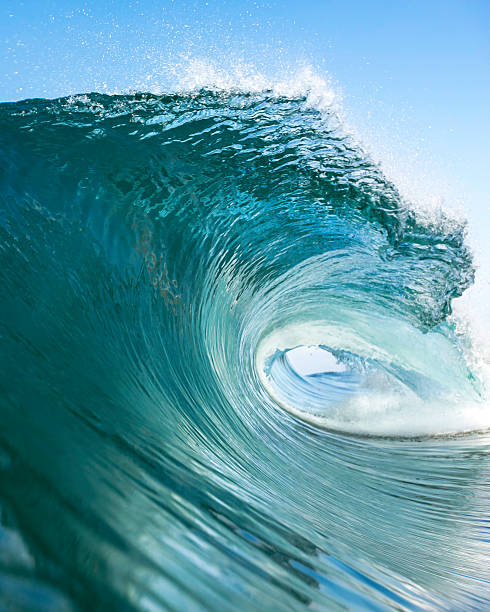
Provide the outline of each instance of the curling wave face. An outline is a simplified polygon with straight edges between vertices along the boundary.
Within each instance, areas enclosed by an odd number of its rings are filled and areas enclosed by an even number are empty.
[[[54,101],[37,100],[0,105],[0,255],[3,361],[1,370],[0,491],[5,508],[3,533],[9,554],[0,557],[0,581],[11,599],[22,601],[39,588],[61,610],[76,605],[104,609],[296,609],[303,607],[335,609],[476,609],[488,606],[489,540],[483,532],[488,518],[489,418],[485,384],[469,357],[470,343],[451,320],[451,302],[473,282],[473,267],[461,226],[450,220],[422,223],[378,169],[342,131],[334,113],[313,107],[304,96],[202,90],[191,94],[111,96],[95,94]],[[306,368],[308,353],[316,358],[315,368]]]

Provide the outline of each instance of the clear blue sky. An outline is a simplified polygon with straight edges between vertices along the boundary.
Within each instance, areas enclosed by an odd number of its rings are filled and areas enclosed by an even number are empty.
[[[296,0],[250,1],[228,0],[132,0],[90,0],[79,2],[72,0],[2,0],[0,10],[0,100],[5,101],[33,97],[52,97],[85,91],[163,86],[184,56],[208,59],[226,67],[240,60],[249,62],[270,77],[282,76],[302,61],[311,64],[322,75],[330,74],[336,88],[342,91],[347,118],[374,153],[392,165],[395,178],[407,174],[412,184],[450,199],[464,201],[473,218],[475,231],[484,242],[490,233],[490,200],[489,195],[490,153],[490,0],[409,0],[362,1]]]

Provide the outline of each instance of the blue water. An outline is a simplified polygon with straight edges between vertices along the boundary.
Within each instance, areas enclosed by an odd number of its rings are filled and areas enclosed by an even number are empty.
[[[92,610],[482,610],[490,607],[489,467],[490,435],[486,386],[471,354],[471,342],[451,315],[452,301],[473,283],[474,267],[463,225],[446,217],[430,222],[421,219],[343,129],[332,111],[318,109],[302,95],[201,90],[186,94],[109,96],[96,94],[52,101],[34,100],[0,105],[0,245],[2,361],[0,371],[0,603],[5,609]]]

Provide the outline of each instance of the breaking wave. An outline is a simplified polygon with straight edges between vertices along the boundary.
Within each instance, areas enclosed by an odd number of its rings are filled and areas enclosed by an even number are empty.
[[[430,222],[414,212],[380,170],[344,131],[333,109],[306,94],[289,95],[269,90],[246,91],[229,88],[168,94],[91,95],[0,104],[0,253],[2,338],[0,460],[4,555],[0,554],[0,585],[12,602],[38,601],[41,595],[56,609],[229,609],[476,609],[488,606],[488,536],[489,412],[485,380],[468,336],[451,312],[451,302],[473,283],[474,267],[462,224],[443,216]]]

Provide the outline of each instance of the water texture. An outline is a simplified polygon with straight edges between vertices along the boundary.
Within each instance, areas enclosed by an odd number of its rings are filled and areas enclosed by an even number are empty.
[[[490,607],[489,458],[490,443],[487,386],[476,365],[471,342],[451,315],[451,302],[473,283],[474,269],[461,224],[444,217],[429,222],[418,217],[357,144],[345,135],[334,112],[310,105],[308,96],[202,90],[184,94],[111,96],[95,94],[51,101],[35,100],[0,105],[0,257],[2,361],[0,371],[0,604],[7,609],[60,610],[482,610]]]

